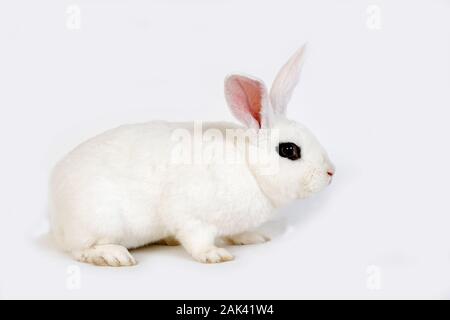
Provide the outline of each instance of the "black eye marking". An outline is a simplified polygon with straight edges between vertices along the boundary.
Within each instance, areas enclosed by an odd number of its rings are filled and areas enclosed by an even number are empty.
[[[290,159],[291,160],[297,160],[301,158],[301,151],[300,147],[293,143],[280,143],[277,149],[278,152],[281,157]]]

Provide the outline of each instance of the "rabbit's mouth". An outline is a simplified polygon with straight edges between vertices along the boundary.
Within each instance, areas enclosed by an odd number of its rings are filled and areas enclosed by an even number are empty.
[[[312,168],[304,177],[303,182],[303,186],[301,194],[301,198],[305,198],[311,195],[319,192],[329,185],[332,180],[332,176],[327,173],[324,174],[320,169],[316,168]]]

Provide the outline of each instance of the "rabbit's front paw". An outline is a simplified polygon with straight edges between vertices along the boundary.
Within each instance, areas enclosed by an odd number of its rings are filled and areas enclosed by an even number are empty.
[[[242,245],[257,244],[264,243],[271,240],[270,239],[270,238],[264,235],[254,232],[245,232],[240,234],[228,237],[225,240],[229,243],[233,245]]]
[[[234,257],[226,250],[222,248],[214,247],[194,255],[194,258],[198,261],[204,263],[218,263],[230,261],[234,259]]]

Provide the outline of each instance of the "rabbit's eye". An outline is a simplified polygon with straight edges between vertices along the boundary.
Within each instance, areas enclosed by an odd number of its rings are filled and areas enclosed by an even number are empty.
[[[293,143],[280,143],[277,149],[278,152],[281,157],[290,159],[291,160],[297,160],[301,158],[301,151],[300,147]]]

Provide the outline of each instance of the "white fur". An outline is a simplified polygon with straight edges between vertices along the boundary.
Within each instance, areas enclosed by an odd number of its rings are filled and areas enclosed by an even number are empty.
[[[294,53],[294,54],[288,61],[280,70],[277,75],[275,79],[271,89],[270,96],[271,104],[276,113],[285,115],[286,110],[287,106],[292,95],[294,90],[298,83],[302,66],[305,58],[306,44]]]
[[[177,239],[197,261],[211,263],[227,261],[233,258],[226,250],[215,246],[216,237],[225,237],[235,244],[260,243],[266,241],[266,237],[250,232],[273,217],[277,208],[297,199],[303,198],[324,188],[331,180],[326,171],[334,170],[324,150],[310,132],[300,124],[286,119],[283,113],[275,110],[263,115],[277,135],[270,136],[272,146],[284,141],[294,142],[302,147],[302,159],[296,162],[279,157],[279,173],[266,175],[258,164],[246,162],[230,165],[221,163],[199,164],[172,164],[170,158],[174,142],[171,138],[174,131],[183,128],[193,133],[195,126],[191,123],[152,122],[141,124],[127,125],[108,131],[81,144],[56,165],[53,171],[50,184],[51,222],[53,234],[58,244],[78,260],[99,265],[122,266],[134,265],[135,261],[127,249],[135,248],[159,241],[175,243]],[[223,132],[228,128],[240,128],[234,124],[224,123],[205,123],[205,128],[215,128]],[[279,82],[272,90],[271,95],[281,95]],[[267,92],[263,92],[263,105],[270,107]],[[237,147],[227,151],[238,155],[245,151]],[[275,147],[270,147],[264,152],[275,153]],[[290,68],[291,72],[298,72],[299,68]]]

